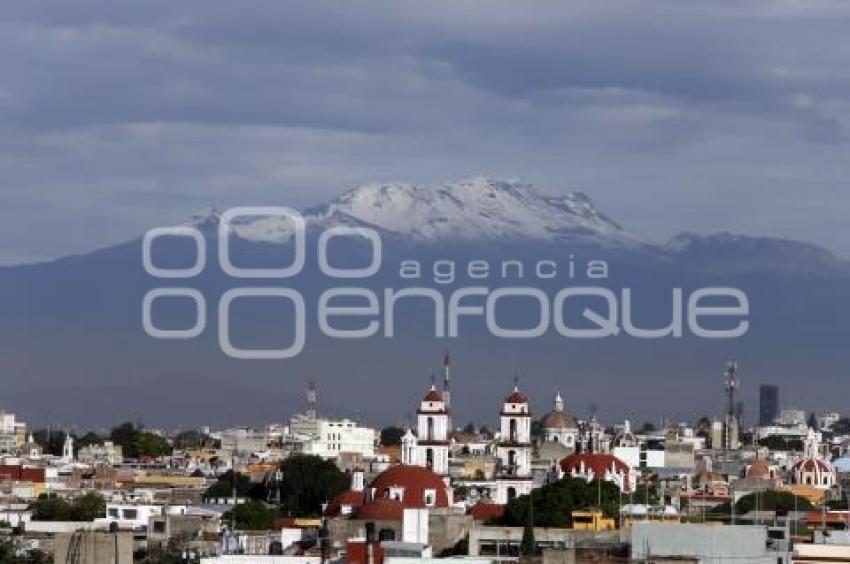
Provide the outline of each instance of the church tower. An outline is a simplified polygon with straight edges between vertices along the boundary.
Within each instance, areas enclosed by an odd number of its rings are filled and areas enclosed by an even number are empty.
[[[65,440],[63,446],[62,462],[66,463],[70,463],[74,461],[74,444],[73,439],[70,434],[66,434]]]
[[[532,453],[531,424],[532,417],[527,396],[520,391],[516,381],[513,391],[505,398],[500,414],[500,430],[496,453],[499,460],[497,475],[497,503],[506,503],[517,496],[530,493],[532,485],[531,465]]]
[[[449,440],[449,409],[442,394],[433,385],[423,398],[417,411],[417,435],[416,439],[417,461],[418,465],[427,467],[438,474],[444,476],[448,476]]]
[[[531,416],[528,399],[515,385],[513,391],[504,401],[500,416],[500,437],[497,452],[501,468],[501,474],[509,476],[531,476],[531,454],[532,450],[531,431]]]

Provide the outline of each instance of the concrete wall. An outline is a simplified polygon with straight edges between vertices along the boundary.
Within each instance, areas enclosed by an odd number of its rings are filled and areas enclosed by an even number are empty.
[[[61,533],[56,536],[54,552],[54,564],[132,564],[133,558],[133,537],[131,532],[110,533],[91,531],[75,533]]]
[[[651,557],[667,557],[696,558],[697,562],[709,564],[728,562],[745,562],[753,564],[776,564],[780,557],[787,561],[789,554],[767,551],[767,528],[762,526],[730,526],[707,524],[684,524],[636,523],[631,527],[632,559],[643,559]]]

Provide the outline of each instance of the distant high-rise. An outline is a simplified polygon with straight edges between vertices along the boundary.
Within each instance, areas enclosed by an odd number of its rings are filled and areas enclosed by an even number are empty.
[[[772,424],[778,416],[779,402],[779,390],[778,386],[772,385],[762,384],[759,389],[759,425],[763,426]]]

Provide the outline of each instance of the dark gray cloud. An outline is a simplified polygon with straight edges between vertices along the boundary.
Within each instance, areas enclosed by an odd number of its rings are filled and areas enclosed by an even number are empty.
[[[330,2],[151,2],[130,5],[107,2],[30,2],[7,6],[0,27],[0,192],[0,235],[4,240],[0,263],[53,257],[132,237],[150,226],[184,219],[199,207],[255,203],[312,204],[358,182],[385,180],[437,181],[483,173],[524,177],[550,193],[577,188],[591,193],[606,212],[634,230],[662,240],[681,230],[729,230],[806,239],[850,255],[844,235],[850,216],[848,129],[850,122],[850,6],[839,2],[634,2],[619,4],[591,2],[430,2],[426,3]]]

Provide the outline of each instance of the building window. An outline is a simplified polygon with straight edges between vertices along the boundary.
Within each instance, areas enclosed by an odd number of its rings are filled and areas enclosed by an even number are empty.
[[[427,447],[426,452],[426,464],[429,469],[433,469],[434,463],[434,456],[433,449]]]
[[[511,418],[509,424],[509,440],[514,443],[518,442],[517,439],[517,422],[515,418]]]
[[[137,518],[138,516],[138,511],[135,509],[124,509],[123,512],[123,518],[127,520],[133,520]]]
[[[424,497],[424,502],[427,507],[431,507],[435,504],[436,491],[431,489],[427,489],[429,490],[425,490]]]

